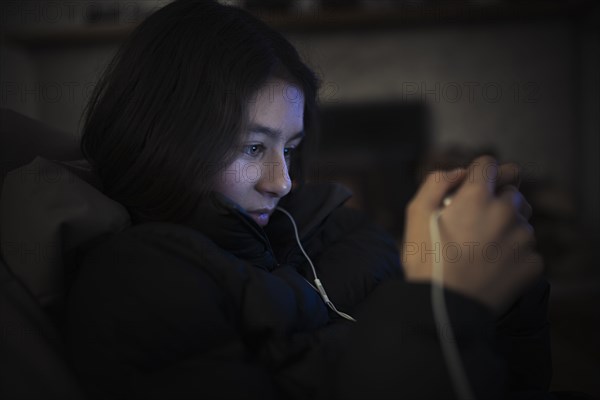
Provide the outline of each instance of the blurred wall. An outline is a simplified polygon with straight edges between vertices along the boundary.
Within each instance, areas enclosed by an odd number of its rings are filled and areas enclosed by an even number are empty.
[[[80,132],[79,122],[85,105],[93,89],[105,66],[110,60],[116,48],[112,43],[100,46],[86,47],[80,46],[36,49],[32,51],[27,49],[11,46],[2,46],[1,51],[0,73],[2,80],[2,106],[10,108],[62,130],[76,134]]]
[[[550,176],[561,184],[571,188],[575,154],[573,88],[576,84],[573,61],[572,34],[566,24],[559,22],[549,23],[438,27],[373,33],[336,33],[324,35],[295,35],[291,38],[312,65],[325,76],[325,101],[354,101],[366,98],[397,98],[410,100],[423,99],[431,106],[433,143],[437,146],[457,144],[475,148],[495,147],[503,158],[524,164],[532,177]]]

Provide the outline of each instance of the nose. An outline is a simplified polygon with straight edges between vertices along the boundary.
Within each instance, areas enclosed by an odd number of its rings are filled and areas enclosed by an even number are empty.
[[[279,198],[283,197],[289,193],[291,189],[291,182],[285,157],[282,153],[273,156],[263,162],[261,166],[261,175],[259,180],[257,181],[256,188],[261,194]]]

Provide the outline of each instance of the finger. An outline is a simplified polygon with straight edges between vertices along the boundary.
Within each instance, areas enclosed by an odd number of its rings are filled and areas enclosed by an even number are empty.
[[[518,217],[518,223],[525,228],[525,229],[533,234],[534,232],[534,230],[532,226],[525,217],[521,214],[519,214]]]
[[[516,187],[512,185],[504,185],[500,190],[498,194],[498,198],[503,201],[510,203],[515,209],[517,212],[521,207],[522,201],[524,200],[522,196]]]
[[[529,229],[523,225],[518,225],[512,232],[509,238],[513,252],[514,257],[518,257],[513,261],[520,262],[526,260],[526,256],[531,252],[534,252],[537,246],[537,241],[533,231]]]
[[[521,183],[521,173],[519,165],[514,163],[505,163],[499,166],[498,174],[496,184],[496,188],[498,189],[506,185],[512,185],[519,188]]]
[[[520,216],[526,221],[528,221],[532,214],[532,207],[526,200],[522,194],[515,186],[509,184],[499,188],[498,195],[500,197],[505,197],[507,201],[514,205]]]
[[[520,213],[526,221],[529,221],[532,215],[532,207],[528,201],[521,195],[522,197],[522,203],[521,207],[519,211]]]
[[[519,229],[521,222],[521,218],[518,211],[521,203],[518,190],[513,186],[508,185],[503,189],[501,193],[490,201],[488,211],[488,217],[486,221],[486,225],[494,240],[504,237],[507,235],[512,235],[515,229]]]
[[[520,205],[518,210],[520,215],[521,216],[527,221],[531,218],[532,214],[532,208],[531,206],[520,191],[517,191],[517,196],[519,196],[519,203]]]
[[[477,158],[468,166],[469,174],[467,184],[484,188],[490,195],[495,193],[497,178],[498,180],[498,166],[496,161],[493,157],[485,155]]]
[[[413,204],[417,205],[425,211],[432,211],[438,209],[441,205],[444,198],[448,193],[450,191],[461,184],[466,176],[466,170],[461,168],[450,171],[435,171],[429,174],[427,177],[413,200]]]

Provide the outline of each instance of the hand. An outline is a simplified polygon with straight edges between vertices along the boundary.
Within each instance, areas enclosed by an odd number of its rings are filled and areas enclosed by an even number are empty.
[[[531,208],[518,190],[518,168],[512,164],[506,164],[499,168],[494,159],[488,156],[478,157],[467,169],[456,170],[451,173],[435,172],[429,175],[407,208],[405,234],[402,249],[402,259],[407,279],[413,281],[430,281],[432,276],[432,263],[435,253],[442,259],[444,271],[444,286],[481,301],[498,313],[502,313],[515,300],[525,287],[542,269],[541,257],[535,252],[533,230],[527,221],[531,213]],[[429,219],[432,213],[440,208],[444,197],[453,189],[457,189],[449,206],[445,207],[438,221],[441,243],[431,244],[429,228]]]

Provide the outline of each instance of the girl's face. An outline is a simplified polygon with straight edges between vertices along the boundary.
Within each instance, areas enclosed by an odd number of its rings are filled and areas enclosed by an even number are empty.
[[[291,155],[303,138],[303,121],[304,99],[303,94],[298,87],[279,79],[271,79],[262,87],[251,101],[249,108],[249,128],[241,145],[235,149],[238,157],[218,175],[215,190],[238,204],[261,226],[267,225],[269,218],[281,198],[288,194],[291,188],[291,182],[288,172]]]

